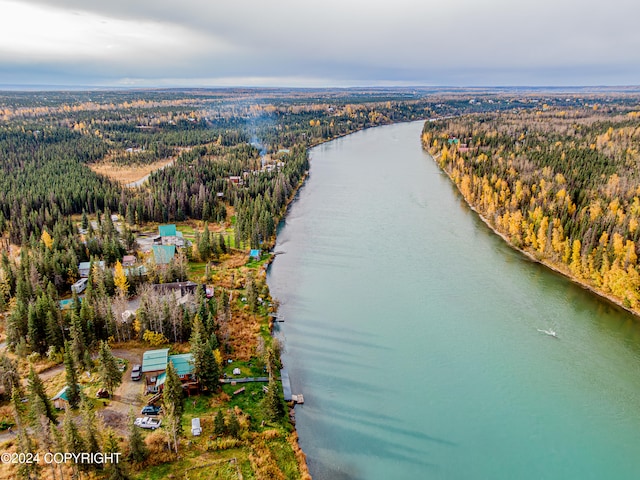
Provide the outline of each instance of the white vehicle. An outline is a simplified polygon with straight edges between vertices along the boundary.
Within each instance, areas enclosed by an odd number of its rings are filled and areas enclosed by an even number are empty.
[[[160,427],[161,423],[161,419],[148,417],[144,417],[142,418],[138,418],[134,421],[134,425],[143,428],[155,430],[156,428]]]
[[[192,426],[191,428],[191,432],[193,436],[198,436],[202,433],[202,429],[200,425],[200,418],[193,418],[191,422]]]

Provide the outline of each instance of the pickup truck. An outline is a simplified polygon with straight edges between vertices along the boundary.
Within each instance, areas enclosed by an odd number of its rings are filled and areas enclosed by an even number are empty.
[[[156,428],[160,427],[161,423],[161,419],[157,418],[144,417],[142,418],[138,418],[134,421],[134,425],[143,428],[155,430]]]

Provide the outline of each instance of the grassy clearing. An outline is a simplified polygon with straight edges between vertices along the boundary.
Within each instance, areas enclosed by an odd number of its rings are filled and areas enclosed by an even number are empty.
[[[206,270],[206,262],[189,262],[188,269],[188,278],[193,281],[198,282],[205,276]]]
[[[177,461],[147,468],[134,477],[139,480],[162,480],[168,478],[176,478],[193,480],[208,479],[226,479],[234,480],[239,478],[237,474],[238,470],[242,473],[242,477],[246,480],[255,478],[249,459],[250,449],[244,447],[212,452],[204,452],[192,446],[190,450],[182,452],[182,458]]]
[[[231,379],[235,377],[255,377],[268,376],[262,362],[254,360],[235,361],[232,363],[228,363],[225,365],[223,370],[227,377]],[[242,373],[239,375],[233,375],[233,370],[238,367]]]
[[[174,159],[164,159],[150,164],[140,165],[117,165],[106,160],[88,165],[91,170],[110,179],[123,184],[131,183],[139,180],[150,173],[171,163]]]
[[[273,255],[263,253],[261,259],[257,260],[253,259],[248,262],[247,262],[246,266],[247,268],[256,269],[261,267],[268,263],[271,259]]]

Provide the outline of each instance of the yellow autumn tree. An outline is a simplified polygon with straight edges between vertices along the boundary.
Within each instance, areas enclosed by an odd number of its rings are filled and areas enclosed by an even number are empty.
[[[53,239],[50,235],[46,230],[43,230],[41,237],[41,239],[47,248],[47,249],[51,250],[53,245]]]
[[[573,241],[572,248],[571,261],[570,268],[574,275],[580,278],[582,277],[581,252],[581,248],[582,246],[580,240],[577,239]]]
[[[129,285],[127,277],[123,267],[120,261],[117,261],[114,268],[114,283],[117,288],[122,295],[126,295],[128,293]]]
[[[147,342],[152,346],[157,347],[168,343],[168,339],[163,334],[158,332],[154,332],[150,330],[146,330],[143,335],[143,340]]]

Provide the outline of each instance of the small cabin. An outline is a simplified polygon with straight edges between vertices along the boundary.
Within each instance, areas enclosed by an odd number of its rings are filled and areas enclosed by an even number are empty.
[[[131,267],[135,266],[136,262],[136,257],[133,255],[124,255],[122,261],[122,266],[125,267]]]
[[[68,391],[68,386],[65,386],[60,390],[52,400],[54,407],[61,410],[65,409],[69,406]]]
[[[78,266],[80,277],[85,278],[89,277],[90,272],[91,262],[80,262]],[[105,271],[106,265],[104,261],[100,261],[98,262],[94,262],[94,264],[100,266],[98,267]]]

